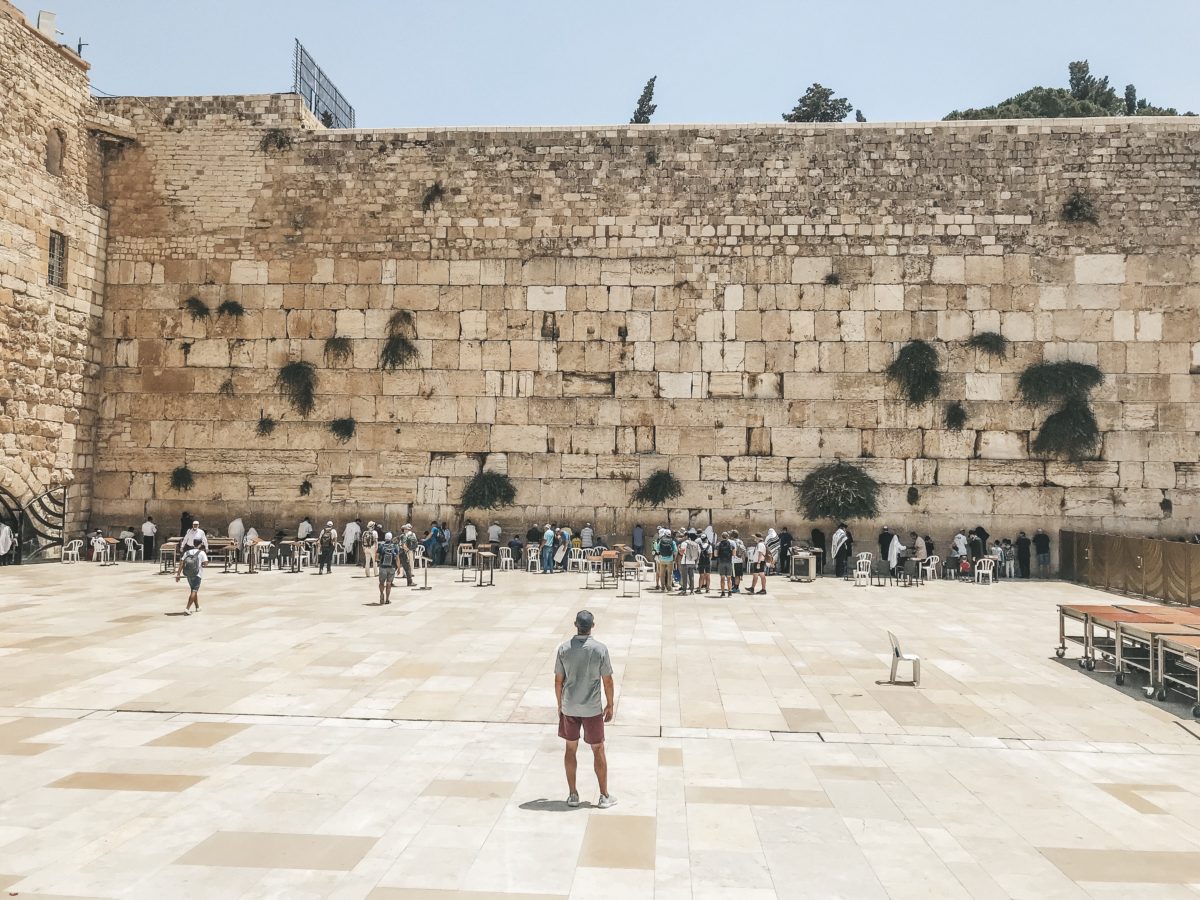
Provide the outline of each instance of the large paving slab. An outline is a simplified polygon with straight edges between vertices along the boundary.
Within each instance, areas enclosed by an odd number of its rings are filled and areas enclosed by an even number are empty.
[[[1054,656],[1057,601],[1109,599],[1061,582],[859,589],[829,578],[801,585],[774,578],[767,596],[630,598],[583,588],[582,577],[503,573],[496,588],[479,589],[434,570],[429,591],[397,589],[392,606],[378,607],[373,582],[344,567],[332,574],[208,574],[201,615],[183,617],[183,590],[149,565],[78,565],[0,569],[0,886],[21,896],[262,898],[709,897],[1193,897],[1200,893],[1200,832],[1193,813],[1200,793],[1200,745],[1183,704],[1155,704]],[[618,686],[617,716],[608,741],[616,809],[599,811],[584,749],[581,809],[565,808],[560,744],[553,730],[552,653],[583,605],[597,613],[597,635],[612,648]],[[925,661],[921,688],[886,686],[889,629]]]

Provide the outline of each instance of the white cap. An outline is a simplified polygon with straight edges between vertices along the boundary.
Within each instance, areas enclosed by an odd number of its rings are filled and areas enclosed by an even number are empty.
[[[411,524],[407,523],[406,523],[402,526],[402,530],[409,531],[413,530]]]
[[[334,524],[331,520],[329,521],[327,521],[327,523],[326,527],[333,527],[333,523]]]
[[[384,536],[385,541],[386,540],[391,540],[393,536],[391,532],[386,532]]]

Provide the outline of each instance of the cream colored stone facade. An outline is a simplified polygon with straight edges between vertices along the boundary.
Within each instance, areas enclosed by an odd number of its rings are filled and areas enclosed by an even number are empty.
[[[685,486],[671,519],[745,526],[781,522],[807,530],[795,509],[792,484],[825,459],[853,459],[883,482],[883,520],[937,534],[981,522],[997,535],[1041,526],[1175,534],[1200,528],[1200,257],[1196,184],[1200,124],[1187,119],[1068,120],[990,123],[324,131],[293,95],[102,100],[99,108],[137,136],[103,165],[108,228],[101,418],[94,475],[97,520],[110,525],[152,513],[170,522],[182,506],[216,521],[242,515],[262,530],[312,516],[452,519],[464,481],[482,465],[509,473],[518,487],[517,506],[501,518],[523,530],[530,520],[592,520],[604,532],[665,517],[629,505],[638,478],[668,467]],[[1104,437],[1100,459],[1082,464],[1032,458],[1029,445],[1045,414],[1016,402],[1018,373],[1041,359],[1094,362],[1107,376],[1092,398]],[[905,405],[883,373],[899,348],[913,337],[936,343],[947,378],[939,402]],[[313,362],[318,376],[316,411],[305,421],[273,389],[276,372],[291,359]],[[391,373],[378,366],[388,318],[399,308],[414,313],[418,362]],[[1101,212],[1098,226],[1061,222],[1061,205],[1074,189],[1091,191]],[[999,362],[964,346],[973,332],[1000,330],[1013,344]],[[943,407],[962,399],[971,417],[962,433],[943,429]],[[169,489],[170,471],[183,464],[196,474],[195,488],[183,495]],[[342,365],[325,357],[326,338],[350,338],[353,355]],[[358,422],[353,440],[339,444],[327,422],[350,415]],[[194,322],[181,307],[195,296],[214,313]],[[241,319],[215,315],[225,299],[245,306]],[[261,414],[280,420],[269,438],[254,433]],[[445,193],[423,209],[431,186]]]

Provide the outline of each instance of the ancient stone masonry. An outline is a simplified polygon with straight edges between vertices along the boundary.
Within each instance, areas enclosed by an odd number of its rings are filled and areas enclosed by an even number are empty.
[[[796,516],[792,485],[823,459],[854,459],[883,483],[882,517],[943,529],[980,520],[999,529],[1043,525],[1177,531],[1197,524],[1200,342],[1197,172],[1199,125],[1180,119],[923,125],[672,127],[327,132],[307,126],[280,97],[104,102],[135,123],[139,141],[106,170],[112,206],[104,393],[107,411],[95,483],[100,508],[117,519],[185,499],[191,509],[287,521],[305,509],[427,520],[449,516],[466,479],[483,465],[510,474],[519,490],[509,521],[591,518],[605,528],[652,516],[629,509],[638,479],[666,467],[684,484],[678,507],[733,524]],[[1104,440],[1099,460],[1080,463],[1031,457],[1031,436],[1047,413],[1016,402],[1018,374],[1042,359],[1093,362],[1107,377],[1092,397]],[[936,346],[944,373],[941,398],[921,405],[904,403],[884,372],[902,344],[917,337]],[[316,366],[316,407],[307,420],[293,413],[272,386],[280,366],[297,359]],[[380,369],[380,348],[395,310],[412,311],[417,359],[407,368]],[[180,309],[188,297],[243,304],[244,317],[193,321]],[[1095,197],[1099,224],[1063,222],[1062,206],[1075,191]],[[964,345],[979,331],[999,331],[1012,343],[1002,359]],[[168,490],[169,472],[185,463],[197,476],[188,496]],[[945,429],[944,405],[961,399],[970,418],[961,432]],[[332,363],[323,349],[331,336],[350,339],[350,360]],[[351,415],[358,425],[349,443],[336,442],[327,423]],[[280,421],[268,438],[254,433],[262,413]],[[281,124],[286,140],[265,140]],[[232,378],[233,397],[217,393]]]
[[[1184,118],[878,124],[326,131],[293,95],[87,100],[84,68],[17,22],[3,17],[3,79],[67,92],[65,100],[25,89],[5,138],[2,177],[41,192],[36,201],[6,189],[0,254],[5,466],[39,483],[68,468],[94,488],[93,522],[122,525],[148,512],[171,520],[182,505],[215,521],[241,514],[262,530],[305,514],[452,520],[464,483],[483,467],[508,474],[518,490],[505,522],[590,519],[604,532],[665,516],[631,507],[638,482],[664,468],[682,482],[671,519],[801,526],[792,486],[823,461],[849,459],[881,481],[881,519],[937,534],[982,521],[994,535],[1041,525],[1175,534],[1200,528],[1200,123]],[[1017,379],[1032,364],[1063,359],[1097,365],[1105,379],[1087,395],[1102,437],[1095,459],[1038,458],[1031,445],[1051,409],[1021,403]],[[886,372],[903,346],[919,338],[937,350],[942,392],[925,403],[908,403]],[[69,229],[73,248],[67,293],[46,288],[46,234],[54,221]],[[103,303],[100,426],[90,467],[95,382],[88,379],[89,326]],[[64,176],[48,175],[42,156],[48,114],[63,108]],[[1004,357],[966,346],[980,332],[1000,332],[1009,342]],[[87,136],[100,128],[129,138],[89,157]],[[1069,221],[1063,206],[1090,199],[1098,221]],[[185,467],[194,478],[190,492],[171,489],[172,474]],[[963,428],[947,427],[947,407],[961,401]],[[43,78],[35,66],[66,68]]]
[[[20,13],[5,0],[0,0],[0,347],[0,489],[22,504],[51,487],[71,485],[68,528],[76,531],[88,519],[99,378],[99,337],[104,285],[105,211],[98,206],[98,154],[95,129],[103,129],[90,96],[86,63],[25,23]],[[54,239],[62,257],[61,285],[49,280],[52,231],[65,238],[65,246]]]

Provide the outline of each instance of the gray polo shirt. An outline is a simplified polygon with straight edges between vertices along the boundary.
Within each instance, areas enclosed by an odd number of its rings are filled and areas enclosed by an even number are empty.
[[[603,713],[604,704],[601,677],[613,675],[607,646],[588,635],[577,635],[559,646],[556,654],[555,673],[564,677],[562,700],[562,712],[567,716],[588,717]]]

